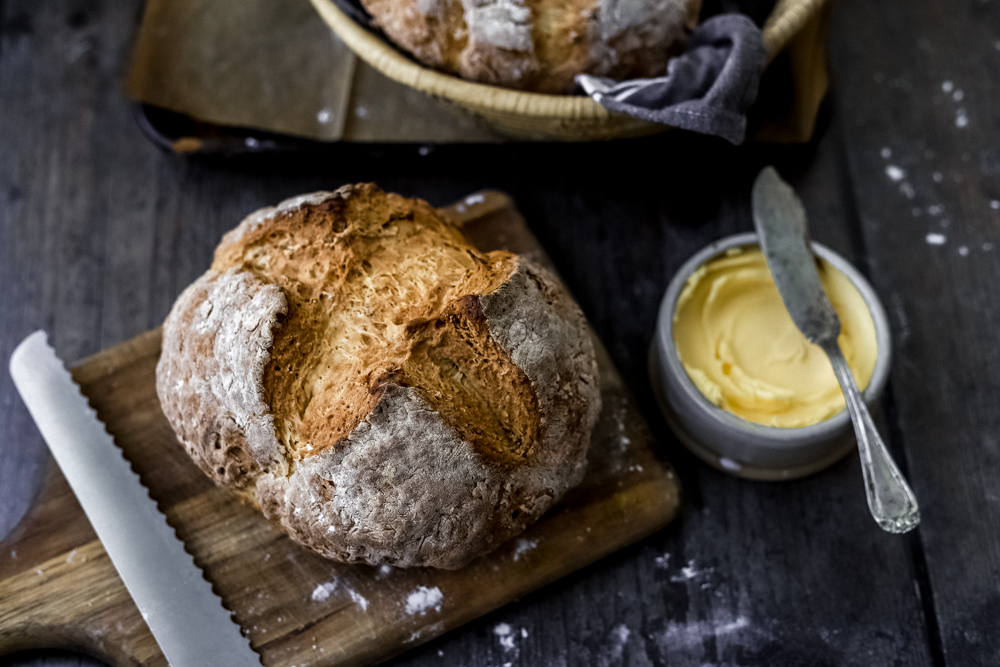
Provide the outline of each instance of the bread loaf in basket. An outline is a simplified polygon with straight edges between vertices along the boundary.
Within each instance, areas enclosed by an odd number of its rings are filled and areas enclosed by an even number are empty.
[[[667,61],[682,50],[687,34],[696,25],[702,0],[361,0],[362,4],[390,39],[426,65],[478,82],[543,93],[572,93],[576,74],[584,73],[621,79],[664,75]]]

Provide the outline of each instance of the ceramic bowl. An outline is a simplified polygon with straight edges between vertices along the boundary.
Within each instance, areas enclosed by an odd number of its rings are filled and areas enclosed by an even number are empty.
[[[721,470],[738,476],[760,480],[783,480],[801,477],[820,471],[856,449],[853,426],[846,409],[824,421],[804,427],[784,428],[761,425],[741,418],[716,406],[707,399],[689,378],[678,357],[673,337],[673,316],[678,299],[688,279],[698,267],[736,247],[757,247],[757,234],[747,233],[728,237],[715,242],[698,252],[680,268],[669,284],[660,308],[656,330],[649,356],[649,372],[652,385],[666,420],[682,443],[702,460]],[[878,354],[871,379],[862,396],[871,409],[882,393],[888,378],[891,359],[891,343],[889,325],[885,311],[871,285],[846,259],[821,244],[812,243],[815,254],[846,275],[859,291],[871,314],[875,327]]]

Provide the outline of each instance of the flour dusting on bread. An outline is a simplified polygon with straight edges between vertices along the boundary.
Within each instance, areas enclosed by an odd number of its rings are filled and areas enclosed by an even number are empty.
[[[361,0],[364,6],[391,40],[425,64],[479,82],[544,93],[571,93],[578,73],[622,79],[665,75],[668,59],[681,52],[688,34],[696,23],[702,0]]]

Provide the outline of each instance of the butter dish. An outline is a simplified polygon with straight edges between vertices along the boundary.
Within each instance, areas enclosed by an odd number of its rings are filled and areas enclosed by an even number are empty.
[[[681,361],[674,338],[674,316],[688,281],[703,266],[715,259],[757,247],[757,234],[747,233],[728,237],[715,242],[698,252],[679,269],[669,284],[661,305],[656,331],[649,355],[649,371],[651,384],[665,418],[681,442],[701,459],[720,470],[742,477],[760,480],[780,480],[798,478],[822,470],[856,448],[852,424],[845,409],[822,421],[792,428],[772,426],[750,421],[724,409],[708,398],[691,378]],[[864,401],[871,405],[879,399],[887,381],[891,359],[891,338],[885,311],[870,284],[847,260],[821,244],[813,243],[815,255],[845,276],[857,291],[871,316],[877,352],[870,380],[863,393]]]

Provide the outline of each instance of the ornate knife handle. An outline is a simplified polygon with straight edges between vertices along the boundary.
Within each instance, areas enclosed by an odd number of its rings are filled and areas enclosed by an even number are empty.
[[[872,515],[881,528],[891,533],[904,533],[916,527],[920,520],[919,509],[915,496],[886,448],[876,428],[838,343],[834,340],[822,345],[831,362],[835,374],[842,388],[857,437],[868,504]]]

